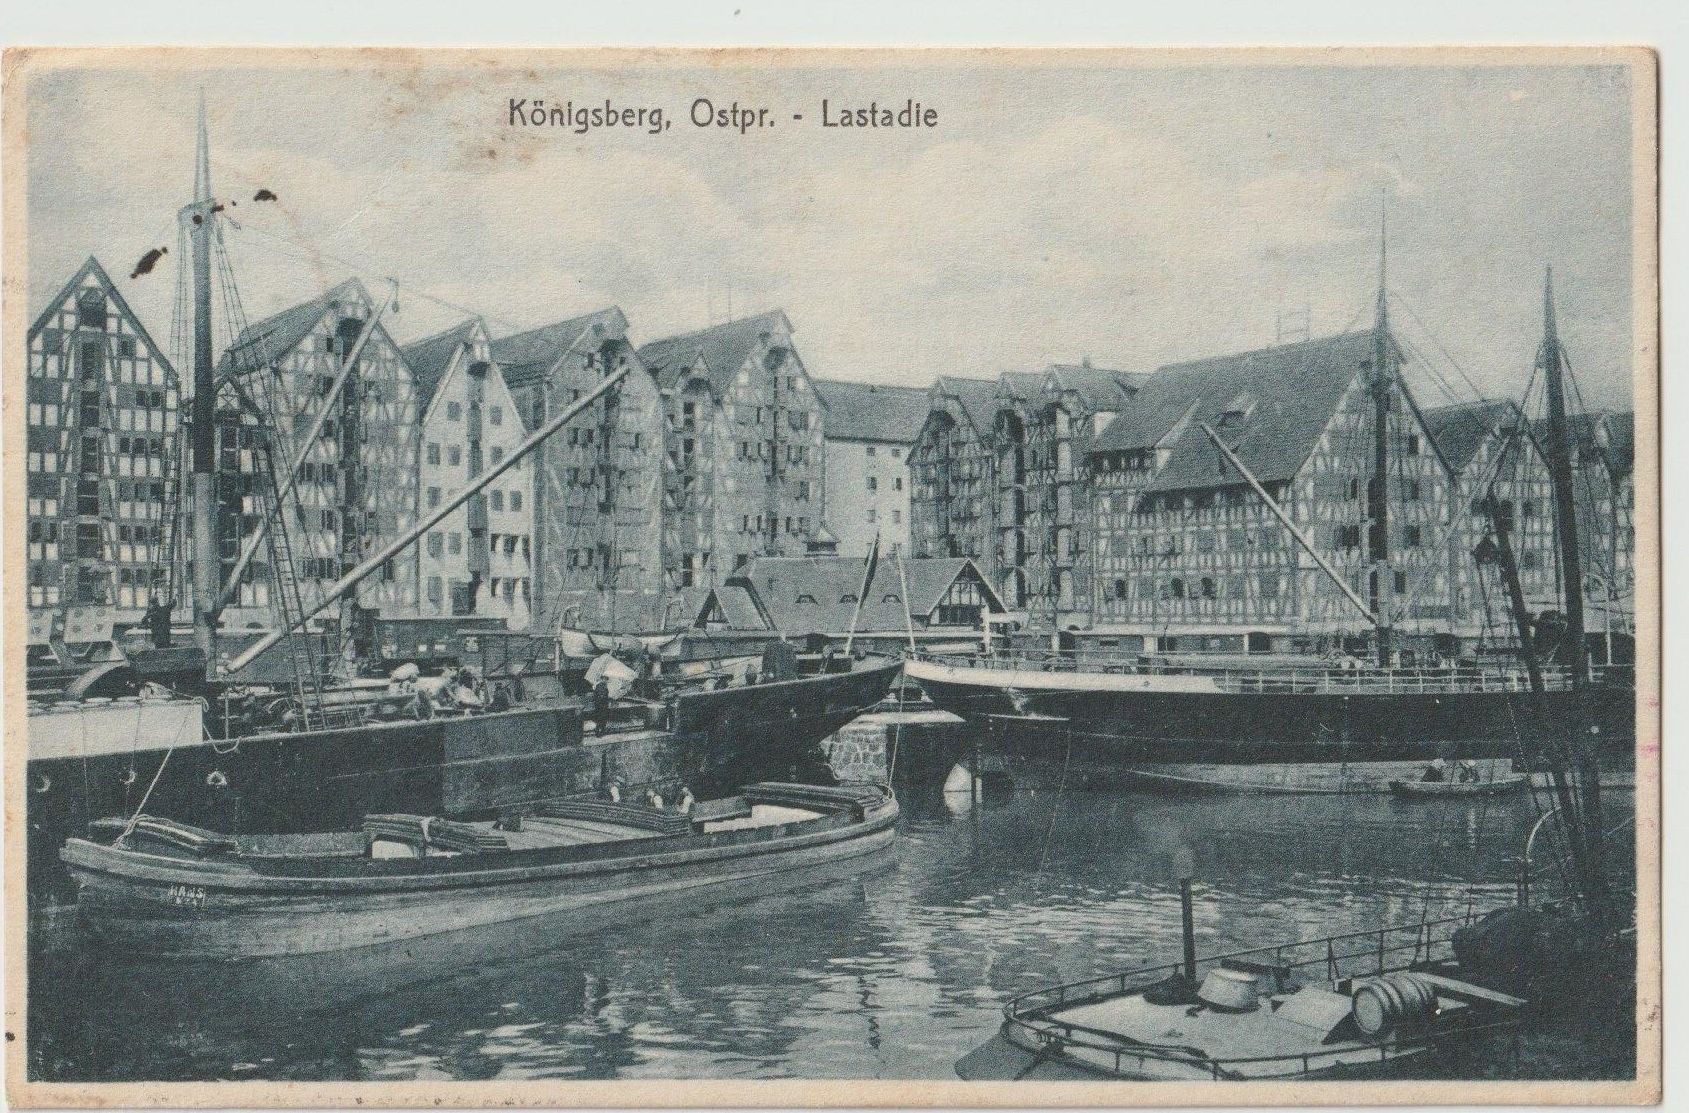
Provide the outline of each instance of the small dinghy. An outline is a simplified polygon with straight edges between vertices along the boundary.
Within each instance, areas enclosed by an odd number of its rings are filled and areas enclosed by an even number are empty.
[[[819,786],[759,782],[731,798],[697,803],[689,812],[618,803],[570,802],[494,822],[467,823],[414,815],[369,815],[361,831],[308,835],[228,836],[149,816],[98,823],[113,840],[70,839],[60,854],[78,883],[78,918],[84,930],[103,946],[134,957],[243,958],[341,950],[592,907],[780,872],[800,871],[871,853],[891,844],[899,810],[889,790],[877,785]]]
[[[971,1080],[1110,1078],[1163,1081],[1343,1078],[1390,1074],[1396,1062],[1457,1042],[1469,1048],[1480,1035],[1516,1029],[1526,1001],[1459,979],[1446,929],[1469,922],[1459,918],[1297,943],[1130,972],[1036,991],[1009,1002],[1000,1034],[956,1063],[957,1074]]]
[[[1436,781],[1395,779],[1389,782],[1391,793],[1396,796],[1407,798],[1429,798],[1472,797],[1500,795],[1523,790],[1528,786],[1528,774],[1514,773],[1487,780],[1465,781],[1448,780]]]

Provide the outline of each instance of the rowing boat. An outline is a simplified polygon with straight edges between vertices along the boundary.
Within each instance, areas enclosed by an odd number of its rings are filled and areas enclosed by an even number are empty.
[[[1391,793],[1399,797],[1414,798],[1454,798],[1499,795],[1526,789],[1529,779],[1527,774],[1516,773],[1490,779],[1461,782],[1457,781],[1391,780],[1389,784]]]
[[[342,950],[540,916],[559,914],[771,874],[810,869],[881,850],[891,843],[899,812],[888,789],[871,785],[828,787],[759,782],[732,797],[697,804],[689,813],[622,803],[570,802],[491,822],[459,823],[411,814],[368,816],[362,830],[308,835],[225,835],[147,816],[103,825],[113,840],[70,839],[61,854],[78,885],[78,920],[94,942],[116,953],[157,958],[245,958]]]

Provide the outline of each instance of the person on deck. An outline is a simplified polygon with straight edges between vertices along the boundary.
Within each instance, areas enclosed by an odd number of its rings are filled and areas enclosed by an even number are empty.
[[[1440,783],[1447,780],[1448,763],[1446,759],[1439,756],[1426,766],[1422,775],[1422,781],[1428,783]]]
[[[600,678],[593,688],[593,707],[595,734],[602,735],[607,733],[610,708],[610,696],[608,683],[606,679]]]

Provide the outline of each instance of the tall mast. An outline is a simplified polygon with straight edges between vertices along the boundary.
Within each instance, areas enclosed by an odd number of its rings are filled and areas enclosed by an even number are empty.
[[[211,260],[214,215],[211,190],[205,100],[201,90],[198,111],[198,124],[193,201],[180,212],[191,241],[191,257],[193,398],[190,416],[191,455],[192,551],[195,639],[211,662],[220,584],[215,501],[215,393],[211,315]]]
[[[1385,213],[1381,203],[1379,277],[1376,302],[1371,387],[1373,402],[1373,450],[1372,473],[1368,483],[1369,559],[1371,565],[1369,602],[1376,621],[1377,660],[1380,667],[1388,667],[1391,662],[1392,641],[1390,592],[1391,588],[1388,541],[1388,439],[1390,406],[1394,388],[1393,350],[1389,336],[1386,288],[1387,262],[1387,229]]]
[[[1572,840],[1582,842],[1584,865],[1583,889],[1588,909],[1601,922],[1607,913],[1604,871],[1603,824],[1599,759],[1585,730],[1589,723],[1581,564],[1572,470],[1572,453],[1566,410],[1564,380],[1565,355],[1557,334],[1552,283],[1552,267],[1545,271],[1543,340],[1538,355],[1538,368],[1544,375],[1548,417],[1546,453],[1554,490],[1557,532],[1562,568],[1566,629],[1561,658],[1570,666],[1573,698],[1571,721],[1557,724],[1569,733],[1567,750],[1581,799],[1581,830],[1572,832]]]
[[[1555,493],[1557,530],[1563,576],[1564,610],[1566,629],[1565,641],[1575,684],[1581,685],[1585,677],[1584,658],[1584,615],[1580,549],[1576,516],[1569,428],[1567,418],[1563,377],[1564,355],[1558,338],[1552,283],[1552,270],[1550,266],[1545,275],[1543,341],[1538,357],[1538,369],[1544,374],[1548,414],[1548,460]]]

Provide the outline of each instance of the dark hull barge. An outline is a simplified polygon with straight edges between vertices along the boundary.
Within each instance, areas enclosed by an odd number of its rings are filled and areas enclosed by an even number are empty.
[[[246,958],[343,950],[658,896],[699,887],[825,866],[885,849],[894,838],[898,807],[890,792],[878,786],[822,787],[767,783],[746,787],[739,796],[700,804],[689,814],[630,805],[566,804],[515,820],[470,825],[402,815],[367,817],[362,831],[313,836],[230,838],[164,821],[111,822],[120,832],[113,844],[73,838],[62,854],[78,885],[79,925],[98,946],[134,957],[196,959]]]
[[[1107,760],[1225,763],[1423,761],[1439,757],[1502,758],[1519,754],[1521,726],[1539,710],[1551,722],[1571,717],[1577,697],[1566,682],[1534,695],[1524,673],[1433,670],[1348,670],[1316,667],[1260,669],[1141,669],[1127,662],[1117,667],[1067,660],[1025,660],[982,657],[919,657],[906,662],[906,672],[941,709],[975,722],[1023,720],[1027,728],[1018,735],[1071,739],[1076,753]],[[1627,753],[1634,740],[1633,690],[1597,687],[1591,697],[1603,748]]]
[[[1463,980],[1453,958],[1453,933],[1476,918],[1460,917],[1254,950],[1148,968],[1035,991],[1009,1001],[1000,1034],[956,1063],[957,1074],[968,1080],[1109,1078],[1157,1081],[1282,1080],[1391,1077],[1410,1065],[1444,1054],[1503,1050],[1523,1019],[1525,1000]]]
[[[67,838],[86,835],[89,823],[103,816],[132,813],[145,797],[148,812],[230,831],[276,833],[344,829],[370,811],[410,811],[456,815],[567,795],[567,752],[581,742],[580,714],[575,705],[555,704],[418,721],[406,718],[303,731],[275,731],[222,740],[206,733],[201,704],[192,700],[111,699],[58,704],[31,713],[27,797],[30,893],[47,901],[70,894],[56,856]]]
[[[369,721],[306,731],[275,731],[230,738],[213,737],[199,701],[130,699],[66,702],[31,709],[28,797],[30,893],[44,906],[68,900],[72,891],[57,854],[67,838],[84,836],[95,818],[132,814],[145,798],[147,813],[235,834],[288,834],[347,830],[371,812],[405,812],[478,819],[600,789],[606,766],[598,750],[584,746],[582,708],[574,702],[532,703],[507,711]],[[675,775],[703,795],[723,794],[742,784],[774,779],[829,779],[819,742],[882,700],[901,667],[894,659],[868,656],[844,670],[745,687],[679,691],[655,710],[656,725],[635,732],[670,737],[676,750]]]

